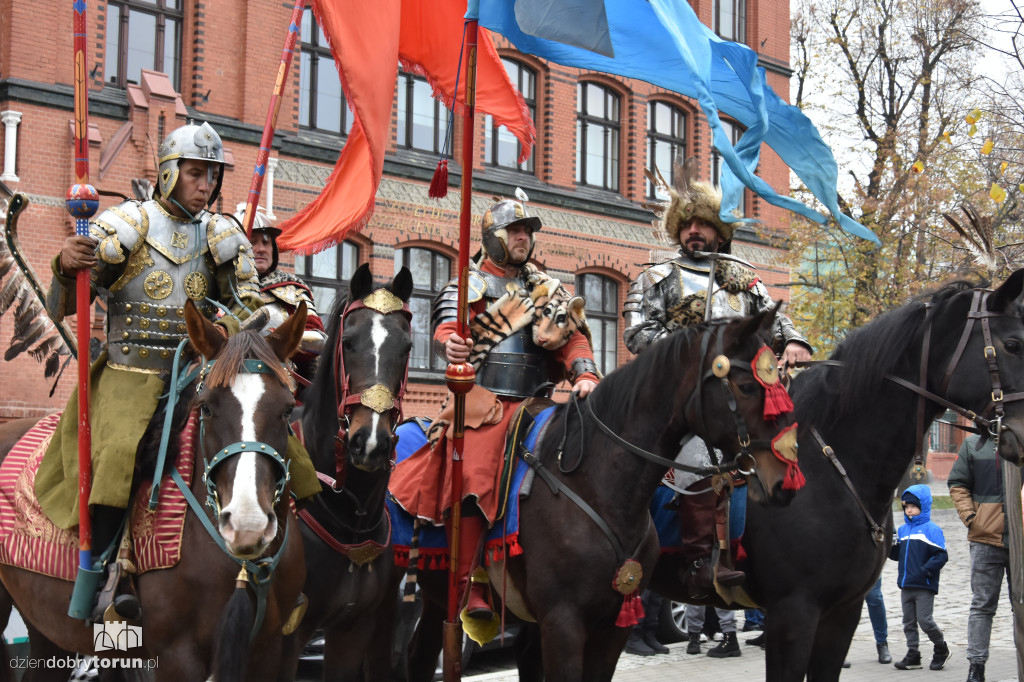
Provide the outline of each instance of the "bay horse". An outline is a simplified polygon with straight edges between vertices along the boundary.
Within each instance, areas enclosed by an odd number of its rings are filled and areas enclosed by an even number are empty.
[[[795,492],[783,485],[791,466],[772,450],[772,439],[791,426],[789,414],[768,422],[763,416],[767,394],[752,374],[752,363],[765,346],[761,336],[774,319],[775,309],[753,316],[680,329],[606,376],[587,398],[557,406],[532,453],[539,465],[529,496],[520,499],[518,543],[523,552],[491,563],[488,570],[493,589],[513,615],[538,627],[542,656],[533,656],[534,670],[520,670],[521,679],[539,679],[538,660],[547,682],[599,682],[611,680],[631,628],[615,625],[624,608],[623,594],[613,588],[613,581],[627,578],[631,558],[637,598],[648,582],[660,549],[647,507],[684,437],[694,434],[726,453],[726,461],[741,462],[750,482],[748,493],[760,503],[785,505]],[[434,571],[422,571],[417,575],[423,594],[423,611],[409,656],[408,671],[411,680],[431,680],[441,645],[440,622],[446,618],[443,576]],[[600,523],[569,497],[581,498]]]
[[[799,427],[800,462],[807,483],[788,508],[749,507],[742,543],[747,553],[747,590],[766,610],[766,679],[773,682],[837,680],[860,617],[863,599],[881,572],[891,541],[893,496],[931,422],[949,407],[969,416],[976,414],[983,430],[999,433],[999,455],[1019,465],[1024,421],[1024,322],[1018,298],[1024,288],[1024,270],[1018,270],[993,292],[982,291],[965,282],[955,282],[912,301],[851,332],[828,361],[804,369],[790,385]],[[665,554],[656,572],[652,588],[674,599],[686,601],[677,577],[678,561]],[[1003,413],[1000,425],[995,417],[996,408]]]
[[[318,629],[324,636],[323,679],[381,681],[388,680],[397,593],[393,586],[394,563],[390,537],[390,520],[385,509],[385,495],[394,461],[395,428],[400,424],[412,342],[408,301],[413,289],[412,275],[405,267],[386,285],[375,285],[368,264],[358,267],[350,281],[348,297],[337,300],[325,325],[329,335],[313,382],[306,392],[301,432],[321,481],[322,493],[299,513],[305,555],[308,608],[299,629],[287,637],[281,680],[293,680],[300,651]]]
[[[306,313],[304,307],[266,338],[245,330],[228,339],[189,302],[184,312],[190,343],[207,361],[183,390],[194,399],[181,401],[172,412],[173,433],[180,433],[194,409],[201,425],[193,465],[190,508],[182,533],[180,561],[173,567],[136,575],[135,586],[143,608],[141,646],[124,651],[124,657],[157,661],[152,673],[156,681],[204,681],[211,677],[219,682],[265,679],[281,651],[281,628],[295,609],[304,576],[301,540],[288,502],[287,465],[279,454],[287,451],[288,420],[294,401],[284,362],[295,352],[301,339]],[[32,658],[44,659],[70,651],[118,659],[119,650],[96,651],[93,628],[66,615],[73,583],[9,565],[0,565],[0,605],[7,614],[15,604],[27,623]],[[165,397],[140,445],[134,489],[155,471],[157,445],[167,406]],[[25,680],[67,680],[67,669],[30,670]],[[172,438],[168,456],[173,463],[178,455],[177,438]],[[252,584],[265,595],[254,602]],[[174,486],[167,475],[161,485]],[[207,500],[208,512],[196,499]]]

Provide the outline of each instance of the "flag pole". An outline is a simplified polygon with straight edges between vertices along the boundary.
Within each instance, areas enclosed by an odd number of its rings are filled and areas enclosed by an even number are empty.
[[[79,598],[72,598],[68,613],[75,618],[88,618],[91,614],[91,603],[94,591],[91,580],[97,580],[92,561],[92,535],[89,501],[91,490],[91,430],[89,418],[89,381],[91,318],[90,284],[91,269],[85,268],[78,271],[76,277],[76,304],[78,384],[78,458],[79,478],[78,482],[79,514],[79,570],[75,593]],[[71,3],[73,8],[74,84],[74,118],[73,133],[75,182],[67,192],[65,208],[75,220],[75,235],[89,236],[89,220],[96,212],[99,202],[98,192],[89,183],[88,87],[86,71],[87,26],[87,1],[75,0]]]
[[[443,669],[443,682],[459,682],[462,671],[462,629],[459,619],[459,607],[462,597],[458,589],[459,544],[461,519],[462,482],[465,424],[465,398],[475,382],[475,372],[471,363],[449,364],[446,370],[446,383],[453,396],[454,405],[451,472],[450,541],[450,556],[448,602],[448,619],[444,626]],[[478,0],[469,0],[466,15],[465,45],[466,65],[460,221],[458,267],[458,331],[462,338],[469,338],[467,292],[472,212],[472,175],[474,156],[475,95],[478,30]],[[453,101],[459,96],[456,91]]]
[[[258,152],[243,219],[243,227],[247,237],[251,237],[251,231],[260,197],[276,124],[282,100],[281,94],[285,84],[294,52],[294,47],[300,32],[301,22],[306,0],[295,0],[281,59]]]

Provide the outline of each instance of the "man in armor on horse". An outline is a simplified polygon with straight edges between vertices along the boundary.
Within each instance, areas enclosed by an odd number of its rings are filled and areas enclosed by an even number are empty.
[[[268,331],[275,329],[294,313],[300,303],[305,301],[307,308],[306,324],[299,350],[292,358],[296,373],[303,384],[308,385],[315,375],[317,359],[327,338],[322,320],[317,313],[311,288],[297,276],[278,269],[279,259],[279,249],[276,241],[282,231],[273,225],[270,218],[262,207],[257,207],[250,236],[255,265],[258,276],[259,294],[263,307],[256,311],[245,326],[258,323],[251,318],[261,317],[258,324]],[[235,216],[239,221],[243,219],[245,204],[239,204]],[[301,386],[297,393],[301,395]]]
[[[238,331],[242,321],[261,305],[256,268],[249,242],[234,221],[208,210],[221,192],[225,157],[220,137],[209,124],[190,123],[171,132],[158,148],[158,180],[153,200],[128,201],[104,211],[90,223],[90,236],[68,236],[59,254],[52,260],[53,282],[47,297],[47,312],[56,323],[75,312],[75,280],[78,270],[90,268],[92,289],[107,300],[106,348],[90,369],[93,486],[90,495],[94,547],[99,555],[118,539],[129,503],[137,449],[156,409],[179,343],[188,337],[183,313],[188,299],[227,336]],[[77,390],[70,400],[39,467],[34,488],[42,509],[57,526],[68,529],[78,525]],[[292,490],[300,498],[321,490],[308,455],[297,442],[288,449]],[[113,605],[121,618],[138,617],[139,603],[130,595],[120,595]],[[106,605],[98,603],[93,617],[100,618]]]
[[[731,240],[739,221],[724,221],[720,215],[721,191],[695,178],[696,160],[692,158],[684,165],[674,164],[673,187],[659,174],[645,173],[661,194],[668,194],[668,201],[648,206],[659,218],[654,224],[670,242],[680,244],[678,256],[646,268],[629,289],[623,311],[625,322],[624,343],[633,354],[639,353],[674,330],[708,320],[750,315],[775,306],[751,265],[730,255]],[[714,592],[714,580],[725,587],[741,585],[745,574],[719,565],[712,575],[712,550],[716,540],[726,541],[724,519],[728,487],[717,493],[708,479],[697,480],[693,475],[671,470],[664,483],[677,491],[682,532],[683,577],[693,598],[707,597]],[[806,339],[798,333],[787,316],[778,314],[768,344],[786,365],[810,360],[812,350]],[[683,448],[699,450],[705,464],[712,465],[712,457],[703,441],[692,439]]]
[[[581,398],[597,385],[598,375],[593,353],[585,334],[577,328],[557,350],[548,350],[535,343],[529,323],[537,313],[531,306],[530,292],[553,281],[528,262],[535,247],[535,233],[541,229],[540,220],[527,214],[523,201],[501,200],[489,207],[482,217],[482,258],[470,269],[467,285],[471,338],[461,338],[457,328],[458,298],[457,281],[450,282],[435,298],[433,309],[435,351],[450,364],[472,361],[477,366],[475,387],[466,395],[463,483],[457,576],[465,616],[484,621],[493,617],[486,584],[469,579],[481,562],[481,552],[488,527],[495,523],[499,507],[498,494],[507,428],[522,400],[551,393],[552,381],[568,380]],[[450,447],[445,447],[446,437],[431,430],[432,441],[399,465],[391,479],[391,493],[408,512],[439,524],[450,514]],[[522,324],[504,325],[514,321],[510,309],[522,310],[521,301],[528,311]],[[439,422],[448,427],[453,403],[449,398],[442,410]]]

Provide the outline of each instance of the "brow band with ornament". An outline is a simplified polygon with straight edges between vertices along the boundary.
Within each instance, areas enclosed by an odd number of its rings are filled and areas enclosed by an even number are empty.
[[[403,301],[397,296],[386,289],[381,288],[374,291],[362,300],[364,306],[385,315],[402,309],[404,305]]]

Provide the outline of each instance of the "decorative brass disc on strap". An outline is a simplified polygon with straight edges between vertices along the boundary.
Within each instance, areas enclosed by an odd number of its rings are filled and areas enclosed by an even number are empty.
[[[727,356],[723,355],[719,355],[713,360],[712,367],[712,371],[715,376],[719,378],[722,378],[728,375],[731,368],[731,364]]]
[[[638,589],[643,573],[641,564],[637,561],[633,559],[628,559],[618,568],[614,581],[614,586],[617,591],[624,595],[629,595]]]
[[[203,274],[199,272],[191,272],[185,277],[184,284],[184,289],[189,298],[195,301],[199,301],[205,299],[209,290],[208,278]]]
[[[390,390],[382,384],[376,384],[362,391],[360,398],[361,404],[378,413],[384,413],[394,407],[394,397]]]

